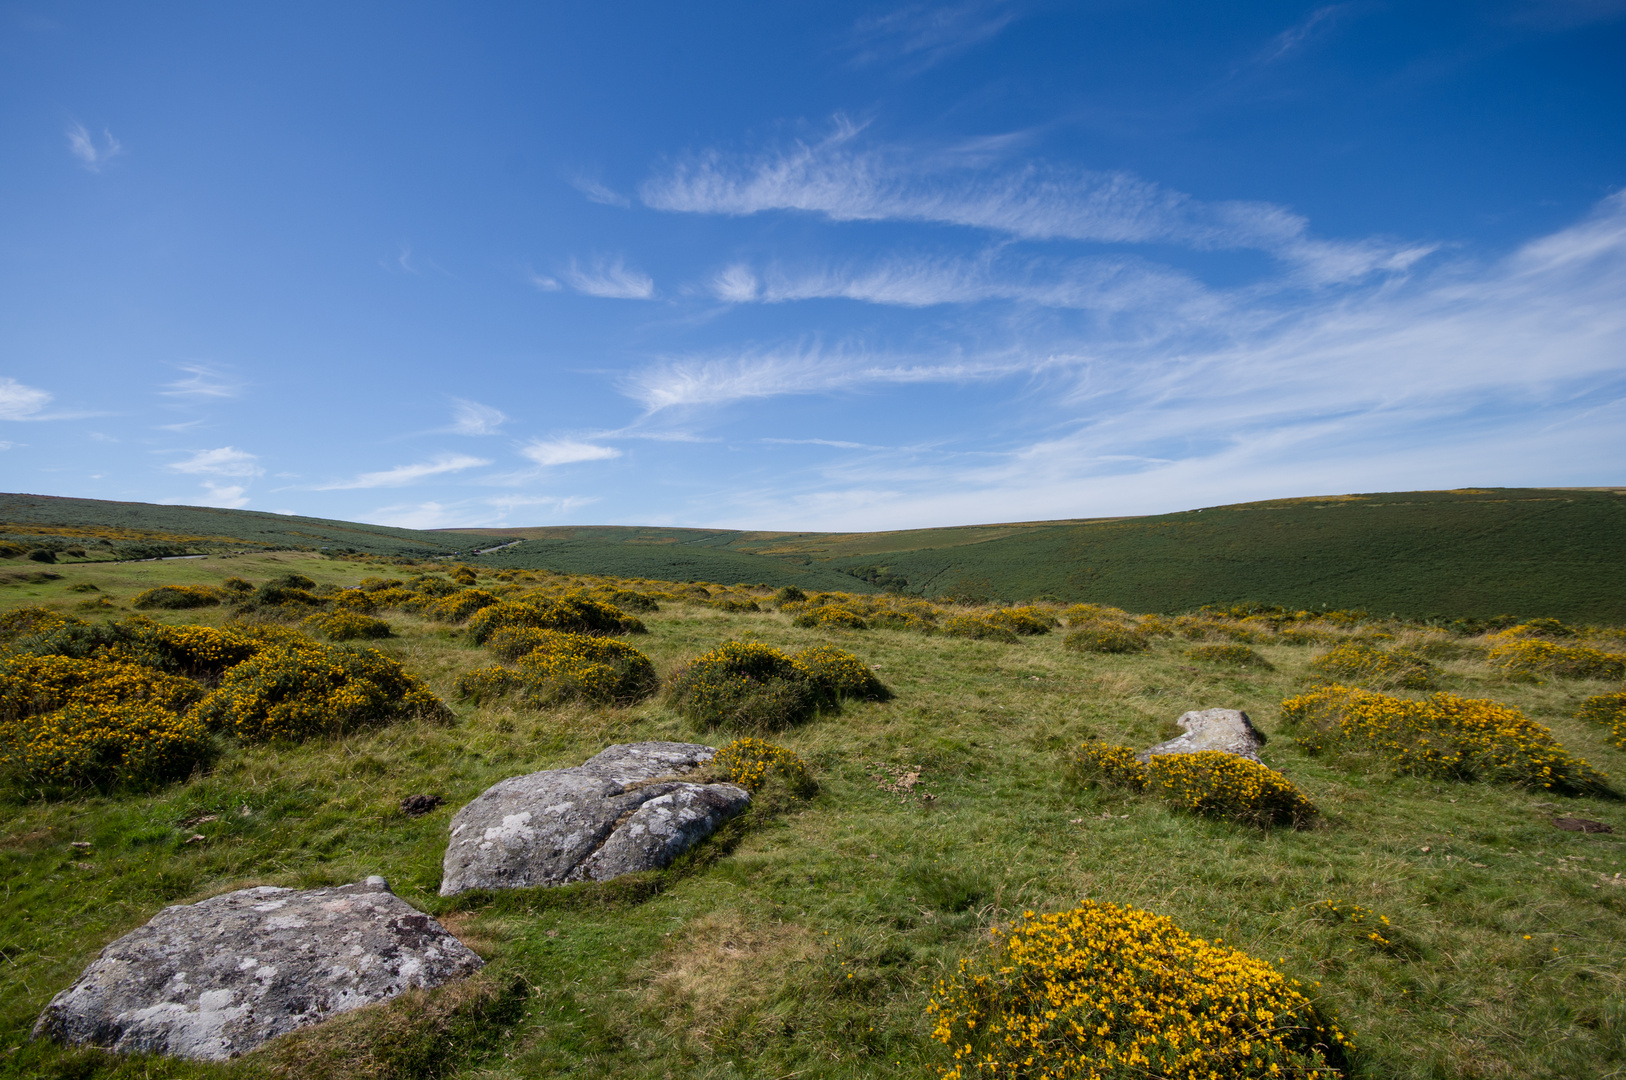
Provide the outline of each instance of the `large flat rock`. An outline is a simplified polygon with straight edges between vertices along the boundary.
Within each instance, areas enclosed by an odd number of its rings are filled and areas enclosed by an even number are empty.
[[[394,895],[380,876],[360,883],[327,889],[248,888],[160,911],[150,922],[109,944],[73,985],[55,996],[37,1021],[33,1035],[126,1051],[210,1060],[233,1058],[276,1036],[361,1006],[387,1000],[410,988],[429,988],[480,969],[482,960],[430,918]]]
[[[1239,710],[1214,708],[1198,711],[1189,711],[1178,717],[1177,725],[1185,730],[1184,734],[1141,752],[1137,757],[1143,763],[1153,756],[1169,754],[1191,754],[1207,751],[1219,751],[1236,755],[1258,762],[1258,750],[1266,741],[1265,736],[1254,727],[1246,713]]]
[[[661,867],[749,805],[750,795],[736,784],[695,784],[678,779],[711,760],[716,750],[700,744],[648,742],[611,746],[581,765],[501,780],[457,812],[451,822],[440,893],[445,897],[476,888],[496,889],[556,885],[583,880],[606,880],[626,873]]]

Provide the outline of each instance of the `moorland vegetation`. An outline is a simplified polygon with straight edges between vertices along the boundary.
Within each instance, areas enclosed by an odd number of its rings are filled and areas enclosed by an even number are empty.
[[[1626,1069],[1626,873],[1624,631],[1547,619],[1409,620],[1250,603],[1149,615],[1103,604],[940,602],[913,595],[563,574],[443,561],[282,553],[145,564],[59,563],[50,577],[0,587],[0,1077],[786,1076],[827,1077],[1247,1076],[1600,1077]],[[488,958],[480,976],[322,1023],[223,1065],[122,1056],[28,1040],[34,1016],[109,941],[171,905],[251,884],[332,885],[377,874]],[[708,770],[754,792],[753,808],[667,868],[607,882],[438,897],[448,816],[497,779],[581,762],[612,742],[704,741],[721,749]],[[1182,711],[1242,707],[1268,736],[1260,764],[1214,752],[1137,761],[1136,750],[1169,738]],[[1620,833],[1556,825],[1585,819]]]

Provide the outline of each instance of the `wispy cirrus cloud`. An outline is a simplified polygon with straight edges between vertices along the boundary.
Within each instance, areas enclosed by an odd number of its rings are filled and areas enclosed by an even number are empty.
[[[1403,271],[1436,247],[1368,238],[1333,241],[1311,236],[1307,219],[1275,204],[1253,201],[1204,201],[1122,171],[1093,171],[1031,163],[988,166],[985,146],[969,153],[898,146],[862,147],[860,127],[838,117],[835,130],[825,139],[752,154],[698,153],[679,159],[645,182],[639,192],[646,205],[663,211],[743,216],[779,210],[812,213],[837,221],[908,221],[969,227],[1025,240],[1067,240],[1115,244],[1174,244],[1197,250],[1263,250],[1292,265],[1297,273],[1313,282],[1349,281],[1377,271]]]
[[[244,392],[241,381],[207,365],[195,364],[176,365],[179,370],[187,373],[185,377],[168,383],[158,391],[160,395],[177,399],[202,400],[220,400],[237,398]]]
[[[882,13],[861,18],[853,27],[851,37],[855,63],[861,65],[903,60],[907,72],[917,72],[935,65],[996,36],[1019,16],[1014,4],[1000,0],[968,0],[958,4],[910,4]]]
[[[398,466],[390,469],[361,474],[350,480],[334,482],[315,486],[312,490],[355,490],[406,486],[429,478],[492,464],[490,460],[463,454],[439,454],[429,461]]]
[[[582,462],[613,459],[621,456],[621,451],[617,448],[569,438],[535,439],[519,448],[519,453],[540,466],[549,467]]]
[[[190,457],[180,461],[168,463],[166,467],[175,472],[198,475],[210,475],[228,477],[256,477],[264,474],[256,455],[230,446],[197,451]]]
[[[44,390],[26,385],[8,377],[0,377],[0,421],[21,421],[46,419],[45,409],[53,399],[53,395]]]
[[[508,524],[510,516],[518,512],[527,512],[533,517],[541,511],[557,517],[598,501],[597,497],[526,495],[502,495],[484,498],[451,502],[430,501],[381,507],[364,518],[374,524],[417,529],[497,527]],[[479,543],[479,537],[470,537],[471,544]]]
[[[590,201],[599,204],[620,207],[628,207],[632,204],[629,198],[615,191],[596,179],[583,175],[578,175],[571,180],[571,185]]]
[[[107,162],[122,153],[122,144],[105,128],[100,145],[92,134],[82,124],[75,122],[65,132],[70,153],[90,172],[100,172]]]
[[[621,256],[595,258],[584,266],[572,259],[567,270],[560,275],[565,284],[581,293],[596,297],[620,299],[652,299],[655,294],[654,281],[649,275],[627,265]]]
[[[454,414],[449,433],[473,436],[499,435],[502,425],[508,422],[509,417],[498,409],[467,399],[453,398]]]

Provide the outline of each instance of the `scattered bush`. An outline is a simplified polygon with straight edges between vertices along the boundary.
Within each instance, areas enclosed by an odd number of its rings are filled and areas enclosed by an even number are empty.
[[[453,581],[466,588],[474,586],[477,582],[477,575],[473,569],[465,565],[457,568],[451,575]]]
[[[461,622],[487,608],[501,603],[500,598],[485,589],[467,588],[447,595],[426,606],[423,610],[425,615],[438,621],[451,622]]]
[[[1331,1078],[1339,1076],[1352,1043],[1333,1021],[1322,1015],[1299,987],[1264,961],[1184,933],[1166,918],[1141,910],[1088,900],[1073,911],[1044,915],[1027,912],[1008,932],[995,928],[992,952],[961,962],[957,976],[938,982],[928,1006],[933,1038],[953,1050],[953,1065],[942,1072],[942,1080],[1055,1078],[1234,1077]]]
[[[1289,779],[1271,768],[1238,755],[1217,751],[1205,751],[1193,754],[1156,754],[1146,763],[1146,790],[1170,807],[1202,816],[1261,826],[1283,825],[1301,829],[1317,815],[1316,807]]]
[[[1543,640],[1512,640],[1493,647],[1488,656],[1489,662],[1500,668],[1504,675],[1545,675],[1562,678],[1619,680],[1626,677],[1626,655],[1609,653],[1586,646],[1562,645]]]
[[[383,620],[348,609],[341,609],[329,614],[313,614],[301,622],[301,629],[319,633],[333,641],[382,639],[391,636],[391,626]]]
[[[623,610],[644,613],[654,613],[660,610],[659,605],[655,599],[645,594],[625,589],[612,588],[603,590],[601,595],[595,598],[606,604]]]
[[[756,794],[771,777],[778,777],[796,794],[806,796],[813,794],[817,787],[805,762],[789,750],[756,738],[744,737],[733,741],[718,751],[711,764],[731,781]]]
[[[793,619],[793,625],[804,628],[827,629],[851,629],[860,630],[867,629],[868,625],[862,617],[847,608],[833,605],[826,605],[804,611]]]
[[[364,615],[372,613],[378,606],[372,595],[362,590],[354,588],[342,589],[333,595],[332,602],[336,609],[352,611]]]
[[[1108,654],[1119,654],[1145,651],[1149,646],[1149,635],[1140,629],[1115,622],[1099,621],[1073,625],[1077,627],[1068,634],[1063,645],[1070,650]]]
[[[1143,790],[1146,783],[1145,766],[1137,760],[1136,752],[1132,747],[1091,742],[1081,746],[1074,756],[1071,764],[1073,776],[1077,782],[1094,787],[1117,787],[1137,791]]]
[[[178,586],[161,586],[146,590],[136,595],[132,601],[132,606],[138,609],[187,609],[219,605],[222,599],[218,590],[205,586],[182,585]]]
[[[583,595],[571,595],[564,598],[497,602],[484,607],[469,620],[468,633],[475,642],[482,643],[503,628],[520,627],[596,635],[640,634],[646,632],[642,621],[614,607]]]
[[[948,636],[968,638],[978,640],[994,640],[1012,644],[1017,643],[1019,639],[1013,631],[992,621],[987,617],[971,615],[955,615],[944,620],[939,629]]]
[[[728,727],[760,731],[781,729],[810,719],[820,707],[834,703],[805,666],[772,646],[754,643],[727,642],[689,663],[673,677],[669,700],[681,714],[707,728]]]
[[[22,545],[7,541],[0,541],[0,558],[12,558],[23,555],[29,550]]]
[[[218,688],[196,707],[196,713],[213,728],[252,742],[274,739],[298,740],[319,735],[337,735],[406,718],[445,719],[450,713],[420,680],[405,672],[401,665],[376,650],[324,645],[290,634],[267,643],[256,655],[226,671]]]
[[[1383,688],[1403,687],[1409,689],[1422,689],[1430,687],[1438,674],[1438,669],[1424,657],[1405,649],[1385,650],[1364,642],[1346,640],[1312,661],[1310,667],[1314,672],[1331,679],[1342,679]]]
[[[459,698],[477,705],[502,696],[524,685],[518,673],[512,669],[500,666],[488,666],[471,670],[458,677],[454,685],[454,689]]]
[[[373,593],[388,590],[403,588],[404,582],[399,579],[386,579],[374,576],[370,576],[363,579],[356,587],[364,592]]]
[[[244,597],[254,592],[254,587],[251,582],[239,576],[229,576],[220,585],[222,591],[230,596],[238,598]]]
[[[1420,701],[1394,697],[1372,691],[1333,685],[1285,700],[1281,706],[1285,724],[1298,732],[1295,740],[1310,753],[1375,753],[1399,773],[1462,780],[1487,779],[1570,793],[1610,793],[1605,776],[1561,748],[1549,729],[1528,719],[1518,710],[1491,700],[1462,698],[1445,692]]]
[[[168,779],[186,774],[209,754],[208,730],[185,710],[202,695],[202,687],[190,680],[124,661],[53,656],[14,655],[0,659],[0,772],[13,782],[68,786]]]
[[[888,701],[892,694],[867,665],[851,653],[828,646],[816,646],[797,653],[795,659],[831,700],[851,699],[867,701]]]
[[[44,563],[53,563],[57,562],[55,553],[51,550],[46,548],[37,548],[27,552],[26,558],[33,561]]]
[[[1001,626],[1020,636],[1042,635],[1048,633],[1057,623],[1055,618],[1042,609],[1030,606],[1001,609],[986,617],[995,625]]]
[[[1626,691],[1587,698],[1576,716],[1580,719],[1599,724],[1607,724],[1610,728],[1609,738],[1618,749],[1626,749]]]
[[[1191,659],[1215,664],[1242,667],[1253,667],[1268,671],[1274,670],[1274,666],[1260,654],[1250,647],[1242,644],[1226,644],[1198,646],[1186,651],[1186,655]]]
[[[263,587],[268,587],[306,591],[317,589],[317,583],[308,577],[298,573],[291,572],[269,579]]]
[[[579,699],[608,704],[629,704],[648,696],[658,687],[658,679],[648,657],[632,646],[605,637],[543,629],[546,638],[519,661],[519,674],[523,682],[527,699],[534,704],[549,704],[564,700]]]
[[[787,585],[778,589],[773,598],[774,603],[781,606],[788,603],[801,602],[807,599],[806,593],[798,587],[791,585]]]

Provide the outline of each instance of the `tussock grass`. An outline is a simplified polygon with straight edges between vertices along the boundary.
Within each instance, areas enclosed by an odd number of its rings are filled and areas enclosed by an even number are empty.
[[[789,655],[829,645],[855,653],[892,691],[889,701],[852,701],[772,738],[806,764],[819,789],[809,800],[767,788],[754,808],[666,871],[600,884],[438,898],[439,869],[450,815],[491,783],[525,771],[576,764],[612,742],[657,738],[724,744],[657,697],[627,707],[457,702],[456,679],[493,659],[462,627],[394,608],[377,612],[393,632],[375,645],[454,707],[451,724],[407,718],[381,728],[287,744],[231,745],[208,769],[160,788],[3,803],[0,815],[0,1077],[480,1076],[932,1076],[950,1063],[924,1012],[933,986],[1025,912],[1067,912],[1087,898],[1150,911],[1299,979],[1317,1008],[1354,1033],[1353,1075],[1395,1077],[1606,1076],[1626,1065],[1626,885],[1626,817],[1616,801],[1392,772],[1382,760],[1309,755],[1290,738],[1272,738],[1262,756],[1314,800],[1325,826],[1300,833],[1204,819],[1127,792],[1078,786],[1066,759],[1085,740],[1148,747],[1186,709],[1241,707],[1270,735],[1282,734],[1279,703],[1316,685],[1312,656],[1346,637],[1384,633],[1433,662],[1440,690],[1517,707],[1567,750],[1616,778],[1626,778],[1626,753],[1610,744],[1608,725],[1576,717],[1584,701],[1621,689],[1595,678],[1511,684],[1485,661],[1485,638],[1453,636],[1427,651],[1396,625],[1203,617],[1200,641],[1242,640],[1275,668],[1192,665],[1192,640],[1145,620],[1146,651],[1122,654],[1069,651],[1058,633],[983,641],[878,624],[860,632],[794,627],[793,612],[720,610],[715,598],[772,593],[551,575],[496,577],[479,568],[478,587],[496,594],[614,588],[655,598],[638,645],[663,679],[725,640],[768,643]],[[172,904],[258,883],[311,887],[357,880],[371,872],[465,937],[491,961],[483,980],[369,1010],[221,1066],[120,1058],[26,1042],[33,1016],[109,941]],[[146,565],[60,564],[62,579],[7,588],[2,604],[43,603],[69,612],[89,582],[125,616],[132,596],[161,583],[214,585],[296,572],[333,591],[371,577],[408,581],[419,568],[281,554]],[[1381,912],[1401,934],[1387,950],[1315,905]],[[164,624],[230,625],[227,608],[155,612]],[[1607,821],[1614,834],[1563,833],[1550,825],[1555,814]],[[446,804],[419,819],[400,813],[401,796],[439,794]],[[519,1002],[512,1021],[474,1002]],[[998,609],[967,604],[947,611],[988,616]],[[1306,649],[1291,633],[1325,635]]]

